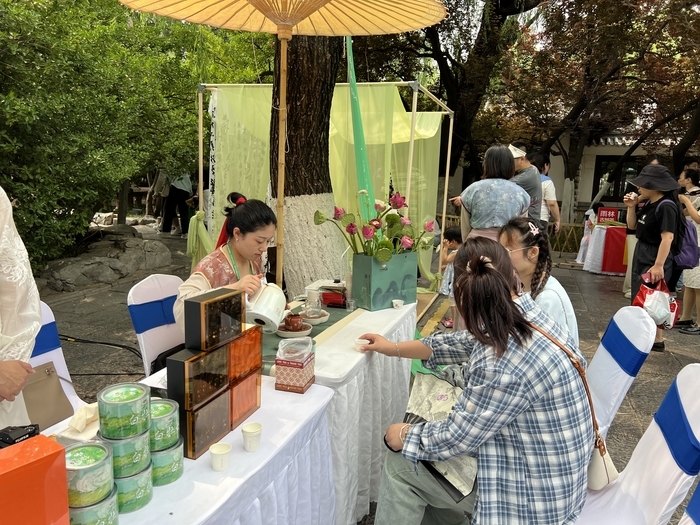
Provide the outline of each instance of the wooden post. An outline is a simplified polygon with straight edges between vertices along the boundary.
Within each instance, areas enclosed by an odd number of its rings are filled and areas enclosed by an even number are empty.
[[[284,212],[285,155],[286,145],[287,105],[286,97],[287,85],[287,51],[288,41],[291,40],[291,26],[287,28],[278,27],[278,37],[280,40],[280,94],[279,117],[278,158],[277,212],[276,253],[276,284],[282,288],[283,282]]]
[[[128,204],[129,199],[128,198],[131,182],[129,179],[123,181],[121,187],[119,195],[118,213],[117,220],[117,224],[125,224],[126,220]]]

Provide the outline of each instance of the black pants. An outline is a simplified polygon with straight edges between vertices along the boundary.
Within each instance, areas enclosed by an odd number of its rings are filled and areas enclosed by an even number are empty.
[[[171,185],[168,196],[165,200],[164,209],[164,214],[162,224],[162,229],[163,233],[169,233],[171,230],[173,217],[175,218],[177,209],[179,215],[182,233],[187,235],[189,224],[189,210],[186,201],[190,196],[188,192]]]

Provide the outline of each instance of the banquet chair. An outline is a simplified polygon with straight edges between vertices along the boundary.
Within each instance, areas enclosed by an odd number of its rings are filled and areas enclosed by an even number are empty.
[[[71,404],[75,412],[87,404],[77,394],[73,386],[65,360],[59,337],[54,315],[52,311],[48,305],[42,301],[41,306],[42,326],[36,338],[34,348],[29,363],[32,367],[36,367],[45,364],[49,362],[53,362],[57,374],[62,388]]]
[[[644,309],[636,306],[627,306],[620,309],[613,317],[587,370],[586,374],[601,435],[605,437],[610,426],[635,377],[648,356],[656,335],[656,327],[652,319]]]
[[[612,525],[667,524],[677,506],[682,503],[700,469],[700,375],[700,363],[694,363],[683,368],[675,379],[646,431],[635,448],[629,462],[618,478],[600,491],[589,491],[577,525]]]
[[[678,523],[678,525],[700,525],[700,490],[696,489],[687,506],[684,513]]]
[[[143,361],[146,377],[151,375],[153,361],[162,353],[184,343],[184,334],[175,323],[173,308],[182,279],[174,275],[154,274],[141,281],[132,287],[127,296],[127,303],[129,311],[135,330]]]

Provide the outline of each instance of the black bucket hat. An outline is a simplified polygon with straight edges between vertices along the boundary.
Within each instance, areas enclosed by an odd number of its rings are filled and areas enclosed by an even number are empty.
[[[665,192],[679,189],[680,185],[671,175],[667,167],[660,165],[647,165],[642,169],[637,177],[627,182],[634,186],[657,191]]]

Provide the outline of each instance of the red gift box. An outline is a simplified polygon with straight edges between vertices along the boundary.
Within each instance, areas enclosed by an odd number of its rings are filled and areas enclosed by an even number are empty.
[[[315,381],[314,369],[315,355],[312,351],[304,361],[293,361],[276,358],[275,360],[276,376],[275,389],[280,390],[298,393],[305,393]]]

